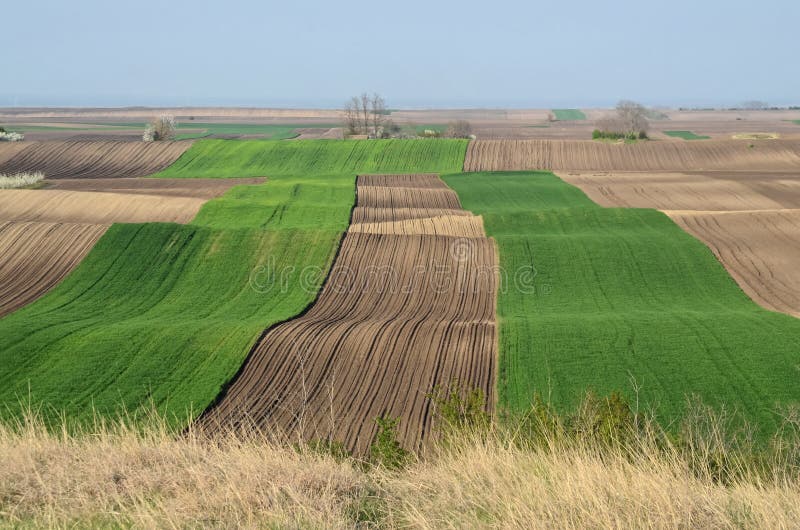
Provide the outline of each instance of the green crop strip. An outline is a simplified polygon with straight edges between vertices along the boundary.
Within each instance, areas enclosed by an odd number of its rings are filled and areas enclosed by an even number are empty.
[[[160,223],[113,225],[76,270],[47,296],[0,321],[0,403],[5,404],[0,415],[15,414],[17,399],[46,405],[48,414],[63,411],[72,419],[89,419],[94,410],[102,415],[115,414],[120,404],[130,411],[153,404],[182,424],[190,411],[202,412],[236,371],[259,334],[267,326],[297,314],[312,301],[331,262],[354,199],[353,176],[328,176],[307,178],[278,178],[264,185],[235,187],[224,197],[207,203],[190,226]]]
[[[664,134],[673,137],[681,138],[685,140],[699,140],[710,139],[710,136],[698,135],[690,131],[678,130],[673,131],[663,131]]]
[[[217,178],[332,173],[374,173],[453,172],[462,170],[467,144],[467,140],[414,139],[406,140],[309,140],[290,142],[253,142],[218,140],[202,140],[197,142],[169,167],[153,176],[174,178],[187,177]]]
[[[463,207],[483,216],[487,233],[497,241],[505,281],[497,302],[500,333],[499,397],[503,406],[524,412],[536,391],[563,410],[575,405],[588,388],[603,395],[619,389],[634,399],[632,385],[639,385],[639,402],[658,406],[666,422],[681,416],[687,395],[698,394],[706,403],[736,407],[765,431],[775,427],[774,405],[800,401],[797,375],[800,320],[767,311],[754,304],[738,287],[706,246],[687,234],[662,213],[654,210],[600,208],[576,188],[545,172],[524,173],[479,173],[446,176],[446,182],[459,193]]]
[[[578,121],[587,119],[585,114],[581,110],[577,109],[553,109],[552,111],[554,114],[556,119],[560,121]]]

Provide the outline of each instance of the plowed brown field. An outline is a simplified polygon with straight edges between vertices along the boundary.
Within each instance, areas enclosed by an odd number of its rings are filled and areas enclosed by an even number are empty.
[[[263,179],[223,179],[219,180],[195,179],[160,180],[150,179],[124,179],[76,180],[66,179],[57,182],[58,189],[22,190],[0,190],[0,317],[33,301],[58,284],[85,256],[111,223],[156,221],[185,223],[191,220],[205,201],[223,193],[233,185],[263,181]]]
[[[497,265],[494,243],[483,232],[480,220],[461,209],[457,196],[435,175],[410,176],[363,176],[358,179],[358,198],[351,229],[346,234],[330,275],[318,299],[306,314],[270,329],[257,344],[240,373],[217,404],[205,414],[199,423],[208,428],[253,421],[260,426],[288,433],[298,433],[307,439],[336,439],[360,454],[366,450],[376,431],[375,418],[382,416],[400,417],[400,439],[406,447],[416,448],[432,433],[433,409],[427,395],[438,385],[446,385],[456,380],[468,386],[482,388],[488,397],[487,408],[493,402],[496,350],[495,304]]]
[[[13,311],[33,301],[56,285],[81,261],[106,230],[107,225],[48,222],[0,222],[0,317]]]
[[[0,143],[0,173],[14,174],[12,173],[42,171],[48,179],[73,178],[132,177],[144,176],[161,170],[173,162],[191,145],[191,141],[163,142],[98,141],[85,142],[58,141],[54,142],[25,142],[25,148],[20,150],[12,144]]]
[[[593,141],[555,140],[479,140],[470,142],[465,162],[465,171],[497,171],[542,169],[586,171],[676,171],[721,170],[785,171],[800,169],[800,140],[772,140],[752,142],[735,140],[688,142],[655,141],[630,144]]]
[[[593,200],[602,206],[658,208],[668,214],[677,224],[702,241],[710,248],[740,286],[751,298],[765,308],[800,317],[800,174],[729,172],[649,174],[638,173],[616,174],[593,173],[589,174],[565,173],[559,175],[565,180],[579,187]]]

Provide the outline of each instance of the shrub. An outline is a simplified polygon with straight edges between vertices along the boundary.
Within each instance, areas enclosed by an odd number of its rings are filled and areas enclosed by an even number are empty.
[[[412,453],[403,448],[397,438],[397,429],[399,422],[399,418],[380,417],[375,420],[378,426],[378,432],[373,442],[370,447],[370,461],[373,465],[383,467],[391,470],[405,468],[411,461],[412,457]]]
[[[155,118],[147,125],[143,134],[143,141],[148,142],[156,141],[173,140],[176,135],[176,126],[175,117],[164,114]]]
[[[9,189],[26,187],[37,183],[44,179],[44,173],[40,172],[34,172],[30,173],[19,173],[12,175],[8,175],[0,174],[0,189]]]
[[[451,138],[469,138],[472,134],[472,128],[470,122],[463,120],[457,120],[449,124],[445,134],[446,137]]]
[[[4,130],[0,132],[0,141],[7,141],[11,142],[20,141],[24,140],[24,135],[20,133],[12,132],[5,132]]]

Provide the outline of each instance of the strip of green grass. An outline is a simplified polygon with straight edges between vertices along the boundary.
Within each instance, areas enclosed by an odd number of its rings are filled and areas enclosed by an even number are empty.
[[[187,139],[198,138],[210,135],[258,135],[268,139],[276,140],[293,138],[297,136],[297,128],[326,128],[337,127],[337,124],[241,124],[215,123],[202,123],[189,121],[180,123],[178,127],[178,139]],[[201,128],[202,132],[186,133],[180,133],[182,131]]]
[[[710,136],[701,135],[697,135],[691,131],[679,130],[675,130],[673,131],[663,131],[664,134],[673,137],[681,138],[685,140],[701,140],[710,139]]]
[[[163,171],[152,176],[168,178],[195,177],[213,178],[333,173],[452,172],[462,170],[467,144],[466,140],[414,139],[408,140],[307,140],[291,142],[204,140],[198,141],[174,163]]]
[[[763,430],[775,427],[774,405],[800,401],[798,381],[798,344],[800,340],[800,320],[760,308],[742,292],[706,246],[684,232],[665,215],[652,209],[601,209],[580,191],[547,172],[466,174],[446,176],[445,181],[458,192],[464,207],[483,216],[487,233],[497,240],[501,264],[508,280],[498,298],[500,333],[499,397],[504,406],[524,412],[536,391],[563,410],[575,405],[588,387],[604,395],[616,389],[632,395],[632,379],[640,386],[639,402],[658,406],[666,422],[681,416],[687,394],[698,394],[709,404],[737,407]]]
[[[793,123],[797,125],[800,125],[800,120],[793,120]]]
[[[556,119],[560,121],[578,121],[587,119],[585,114],[581,110],[577,109],[552,109]]]
[[[177,426],[184,423],[190,410],[199,413],[216,397],[224,383],[234,375],[263,328],[296,315],[312,301],[332,260],[338,242],[347,225],[354,196],[354,176],[278,177],[264,185],[235,187],[222,198],[206,203],[191,226],[160,223],[113,225],[73,273],[42,299],[0,320],[0,417],[17,414],[19,399],[66,413],[68,419],[90,420],[93,409],[102,415],[115,414],[120,404],[131,412],[154,403],[160,411],[174,415]]]

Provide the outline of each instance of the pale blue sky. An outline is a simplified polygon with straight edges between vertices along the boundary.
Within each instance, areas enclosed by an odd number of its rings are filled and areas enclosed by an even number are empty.
[[[0,105],[191,105],[338,106],[350,95],[365,90],[382,92],[391,107],[581,107],[611,105],[621,98],[633,98],[652,105],[729,105],[753,98],[776,104],[800,104],[800,2],[796,0],[710,0],[630,1],[626,0],[488,1],[478,3],[434,0],[316,2],[221,0],[212,1],[8,0],[0,8],[3,48],[0,58]]]

